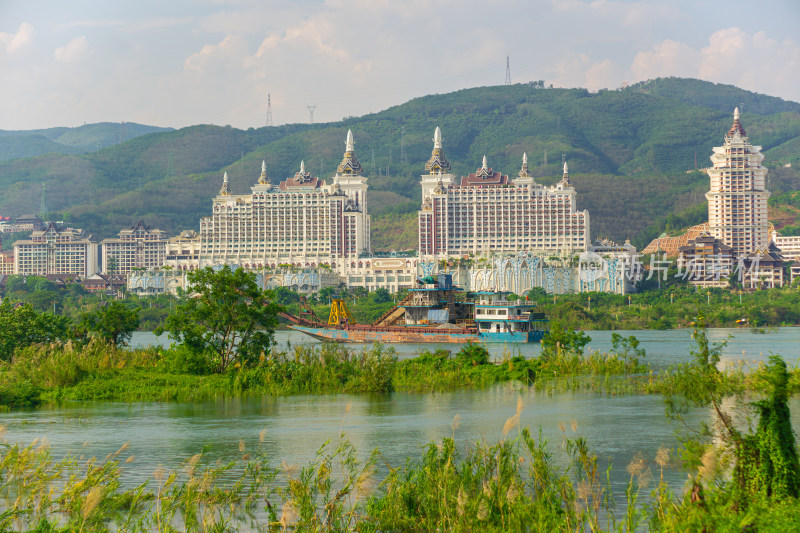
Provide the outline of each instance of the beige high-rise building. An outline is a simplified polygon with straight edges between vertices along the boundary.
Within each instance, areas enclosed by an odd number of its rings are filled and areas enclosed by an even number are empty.
[[[344,155],[330,186],[320,177],[313,177],[302,161],[298,173],[276,185],[271,184],[264,163],[257,183],[251,187],[251,194],[232,195],[226,172],[220,193],[213,199],[212,216],[200,220],[200,253],[199,262],[201,267],[225,264],[236,265],[248,269],[258,269],[285,264],[300,267],[334,266],[339,259],[359,256],[370,251],[369,228],[369,216],[367,212],[367,180],[362,174],[362,168],[355,156],[353,134],[348,130]]]
[[[44,229],[32,233],[29,239],[14,242],[14,273],[26,275],[73,274],[82,277],[90,276],[98,271],[97,244],[91,241],[91,235],[86,234],[83,230],[65,227],[51,221]]]
[[[111,238],[101,241],[103,255],[102,262],[102,272],[109,274],[130,274],[134,269],[149,270],[161,267],[166,257],[167,237],[164,231],[157,229],[151,229],[145,226],[141,220],[136,225],[120,231],[117,238]]]
[[[740,121],[739,109],[735,108],[732,126],[725,136],[724,145],[714,148],[711,158],[712,167],[707,170],[710,180],[710,191],[705,195],[708,201],[709,221],[708,231],[713,236],[732,248],[736,259],[758,250],[765,250],[769,243],[769,228],[767,202],[770,194],[765,187],[766,168],[761,165],[764,156],[761,152],[761,147],[752,145]]]
[[[435,131],[433,152],[425,167],[427,172],[421,176],[422,205],[418,215],[419,256],[441,258],[486,253],[511,254],[521,252],[565,252],[584,251],[590,243],[589,212],[576,210],[576,192],[570,181],[567,164],[563,163],[563,177],[555,186],[547,187],[536,182],[528,169],[527,156],[523,154],[521,171],[513,178],[492,169],[484,156],[481,167],[457,181],[444,154],[441,130],[437,127]]]

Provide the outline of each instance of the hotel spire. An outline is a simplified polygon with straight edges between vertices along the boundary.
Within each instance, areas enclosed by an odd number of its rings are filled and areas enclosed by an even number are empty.
[[[269,183],[269,179],[267,175],[266,169],[266,165],[265,161],[262,160],[262,164],[261,173],[258,182],[260,184],[267,184]]]
[[[354,138],[351,130],[348,130],[345,143],[346,147],[342,162],[337,166],[337,172],[342,175],[359,175],[362,173],[363,169],[355,154],[354,147]]]
[[[525,178],[532,177],[529,171],[528,166],[527,154],[523,152],[522,161],[522,165],[521,169],[517,175],[521,178]]]
[[[562,178],[560,183],[565,184],[563,185],[571,186],[571,182],[569,178],[569,175],[568,166],[565,160],[563,166],[563,173]]]
[[[225,172],[223,178],[223,183],[221,188],[219,192],[219,195],[226,196],[231,194],[231,192],[229,184],[227,172]]]
[[[437,172],[445,172],[450,171],[451,167],[445,156],[443,148],[443,140],[440,128],[437,126],[435,130],[433,139],[434,147],[430,158],[425,165],[425,170],[429,172],[432,175],[436,175]]]
[[[727,135],[731,137],[735,136],[737,133],[742,137],[747,137],[746,133],[743,127],[740,122],[740,116],[739,109],[737,106],[734,111],[734,119],[733,124],[729,131]]]

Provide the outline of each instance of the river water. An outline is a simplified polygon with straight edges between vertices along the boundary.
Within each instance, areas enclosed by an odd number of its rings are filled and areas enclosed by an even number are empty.
[[[123,464],[123,484],[129,487],[151,478],[159,466],[169,469],[205,449],[204,461],[238,459],[240,439],[250,452],[260,445],[276,464],[305,465],[326,440],[336,441],[342,432],[364,456],[373,448],[380,448],[385,463],[400,467],[408,457],[420,458],[423,445],[452,435],[461,447],[477,441],[498,442],[505,421],[514,414],[520,396],[524,404],[519,424],[543,433],[558,454],[563,437],[583,436],[604,465],[612,464],[611,479],[618,502],[622,500],[628,477],[625,467],[637,453],[652,461],[659,446],[675,447],[677,426],[665,418],[663,401],[659,396],[633,395],[619,396],[582,392],[549,394],[502,385],[485,390],[430,394],[392,393],[388,394],[269,397],[254,396],[183,404],[169,403],[65,402],[36,409],[0,414],[6,441],[28,443],[37,438],[49,442],[55,456],[71,455],[102,457],[128,443],[133,462]],[[800,328],[784,328],[761,335],[744,329],[709,331],[712,339],[729,341],[723,353],[726,361],[745,360],[749,365],[766,359],[771,352],[782,354],[790,365],[796,365],[800,354]],[[647,359],[656,369],[690,359],[691,332],[687,330],[618,332],[636,335],[647,352]],[[297,333],[277,332],[279,347],[318,342]],[[612,331],[590,331],[592,349],[608,350]],[[678,490],[686,479],[686,473],[674,468],[664,476]],[[409,357],[431,346],[395,345],[399,357]],[[135,346],[160,342],[152,334],[139,333],[131,341]],[[515,347],[524,356],[535,356],[539,351],[538,344]],[[793,425],[800,430],[800,401],[792,401]],[[507,347],[490,344],[492,355],[500,357]],[[697,421],[710,415],[703,410],[692,414]],[[651,464],[654,477],[658,478],[657,466]],[[461,422],[453,429],[456,414]],[[264,429],[264,444],[258,441]]]

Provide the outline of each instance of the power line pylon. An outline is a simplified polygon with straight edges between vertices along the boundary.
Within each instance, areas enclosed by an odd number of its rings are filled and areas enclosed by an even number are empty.
[[[317,106],[315,105],[307,105],[307,108],[309,112],[309,122],[310,124],[314,124],[314,112]]]
[[[271,96],[268,92],[267,110],[266,119],[266,126],[269,127],[273,126],[273,122],[271,106]]]
[[[511,81],[510,62],[510,56],[507,55],[506,73],[505,76],[505,85],[511,85]]]

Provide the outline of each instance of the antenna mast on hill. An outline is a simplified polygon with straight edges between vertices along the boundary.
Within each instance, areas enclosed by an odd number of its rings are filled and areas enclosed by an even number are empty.
[[[309,124],[314,124],[314,112],[317,106],[315,105],[307,105],[307,108],[309,112]]]
[[[404,141],[404,127],[401,127],[401,153],[400,157],[402,165],[407,163],[406,156]]]
[[[42,183],[42,190],[40,206],[40,210],[41,214],[40,218],[44,221],[46,217],[47,210],[46,201],[46,184]]]
[[[505,85],[511,85],[510,61],[510,56],[507,55],[506,69],[505,80]]]
[[[266,120],[266,126],[269,127],[273,126],[273,122],[271,106],[271,94],[268,93],[267,109]]]

